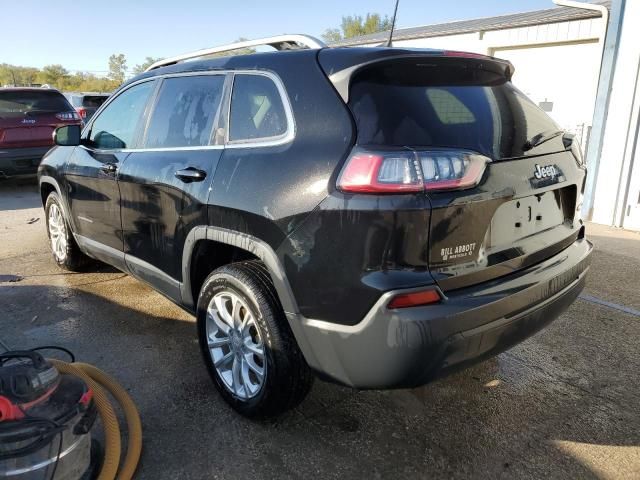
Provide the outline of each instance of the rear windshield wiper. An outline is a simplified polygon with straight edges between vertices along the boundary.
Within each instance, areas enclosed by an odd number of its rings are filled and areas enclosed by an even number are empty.
[[[532,149],[547,141],[564,134],[566,132],[559,130],[554,131],[548,131],[537,134],[530,139],[526,141],[523,147],[523,151],[527,151]]]

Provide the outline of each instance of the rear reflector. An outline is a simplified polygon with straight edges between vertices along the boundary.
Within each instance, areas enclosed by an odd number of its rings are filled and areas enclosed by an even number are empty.
[[[368,151],[360,148],[356,148],[345,165],[336,185],[341,191],[357,193],[396,193],[419,192],[433,190],[441,190],[464,189],[476,186],[481,179],[489,159],[474,152],[462,150],[437,149],[423,150]]]
[[[413,307],[418,306],[431,304],[439,302],[441,298],[439,294],[436,290],[430,289],[429,290],[397,295],[388,303],[387,308],[392,309]]]

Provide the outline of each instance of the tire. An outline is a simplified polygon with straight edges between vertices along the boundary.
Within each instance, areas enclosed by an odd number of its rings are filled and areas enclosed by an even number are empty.
[[[86,267],[90,262],[90,258],[80,251],[71,231],[68,220],[65,215],[59,195],[55,192],[51,192],[48,197],[45,204],[45,215],[48,238],[53,257],[58,266],[69,271],[79,271]]]
[[[198,299],[197,320],[199,342],[207,369],[217,389],[226,402],[239,413],[247,417],[260,418],[275,416],[295,407],[304,399],[312,386],[314,377],[294,338],[268,273],[264,265],[258,261],[247,261],[227,265],[213,271],[205,280]],[[244,323],[244,327],[223,331],[232,323],[236,325]],[[262,356],[254,352],[262,351]]]

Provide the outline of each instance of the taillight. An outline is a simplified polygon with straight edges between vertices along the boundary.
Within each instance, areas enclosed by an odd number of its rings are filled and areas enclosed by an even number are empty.
[[[453,150],[435,150],[431,151],[421,151],[417,152],[423,174],[425,190],[445,190],[470,188],[478,184],[483,174],[489,159],[481,155],[470,152]]]
[[[81,120],[80,115],[75,111],[71,112],[61,112],[56,114],[55,116],[60,120],[66,121]]]
[[[411,152],[390,152],[376,153],[359,150],[352,154],[342,172],[338,181],[338,186],[341,190],[351,192],[374,193],[414,192],[423,191],[423,185],[416,162],[415,155]]]
[[[82,119],[85,119],[87,115],[86,109],[82,107],[77,107],[76,110],[79,115]]]
[[[390,309],[405,308],[427,305],[439,302],[441,298],[437,290],[431,289],[427,289],[427,290],[397,295],[393,297],[386,307]]]
[[[337,184],[340,191],[359,193],[399,193],[470,188],[478,184],[490,159],[476,153],[462,150],[434,149],[429,150],[371,151],[357,148],[349,158],[340,175]]]

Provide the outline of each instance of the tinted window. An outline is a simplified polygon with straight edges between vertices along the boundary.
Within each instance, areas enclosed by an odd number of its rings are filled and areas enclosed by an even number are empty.
[[[557,125],[541,110],[501,75],[475,68],[468,64],[440,64],[427,62],[423,64],[394,64],[368,70],[355,77],[352,82],[349,103],[358,127],[358,144],[428,147],[454,147],[474,150],[495,159],[514,157],[534,153],[525,146],[528,140],[540,133],[558,130]],[[552,148],[563,149],[561,137],[557,138],[558,145]],[[544,147],[552,147],[550,142]]]
[[[51,113],[66,112],[72,110],[67,101],[62,94],[56,91],[38,90],[23,90],[25,91],[10,90],[4,91],[0,90],[0,116],[7,117],[24,115],[26,113]]]
[[[90,136],[90,140],[95,148],[104,149],[116,149],[131,148],[148,99],[154,87],[155,82],[146,82],[127,89],[111,102],[100,114],[92,124]]]
[[[86,95],[79,99],[79,106],[87,108],[98,108],[107,100],[108,96],[104,95],[101,96],[97,95]]]
[[[235,75],[231,104],[229,137],[230,141],[239,140],[258,139],[279,136],[287,132],[287,120],[283,104],[278,89],[270,78],[260,75]]]
[[[157,148],[199,146],[209,145],[215,118],[220,106],[225,75],[207,75],[205,76],[190,76],[165,79],[161,87],[158,99],[149,123],[145,145],[146,148]]]

